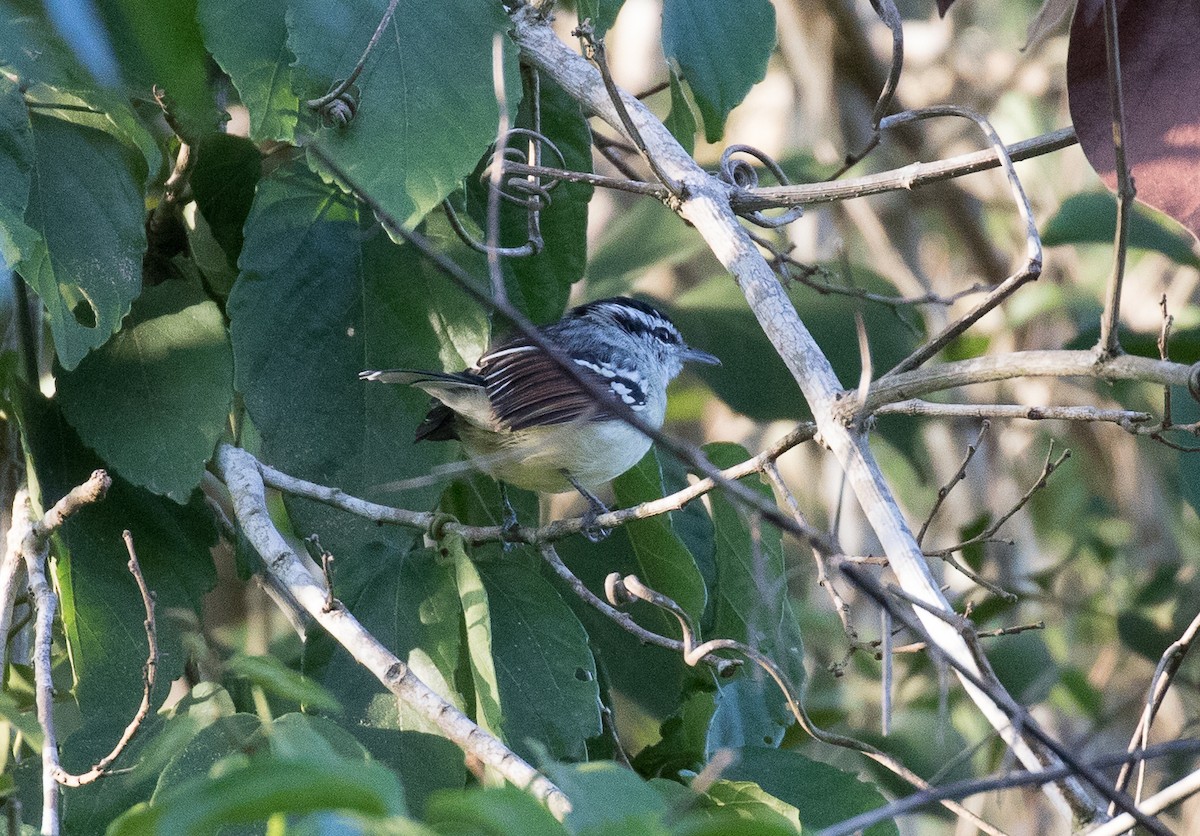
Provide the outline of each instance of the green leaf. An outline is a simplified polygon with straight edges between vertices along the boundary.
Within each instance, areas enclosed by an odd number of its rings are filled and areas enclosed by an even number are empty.
[[[591,21],[596,36],[602,38],[613,25],[623,5],[624,0],[578,0],[578,14],[580,21],[587,19]]]
[[[425,475],[455,453],[455,445],[412,444],[413,431],[428,410],[428,396],[416,389],[359,381],[358,371],[371,368],[465,368],[459,347],[486,342],[487,322],[481,310],[408,248],[393,244],[355,203],[296,163],[278,170],[260,182],[246,229],[238,279],[227,304],[235,361],[236,385],[263,440],[262,458],[286,472],[378,501],[395,505],[398,495],[390,486],[398,480]],[[362,520],[311,502],[293,500],[287,505],[298,533],[320,532],[322,544],[337,556],[338,595],[353,601],[361,584],[382,565],[401,558],[413,540],[412,532],[363,524]],[[407,490],[400,501],[410,507],[433,507],[438,486]]]
[[[694,559],[672,527],[671,514],[665,514],[631,522],[625,526],[639,562],[641,580],[657,591],[673,599],[696,621],[704,613],[707,595],[704,582]],[[614,492],[621,507],[629,507],[664,496],[663,480],[656,450],[653,446],[643,459],[633,468],[613,481]]]
[[[804,757],[792,751],[760,747],[746,747],[735,751],[737,760],[721,774],[725,781],[754,782],[764,791],[797,809],[805,829],[814,831],[831,826],[853,816],[885,805],[887,801],[874,786],[864,783],[852,774]],[[883,836],[899,833],[894,823],[880,823],[866,830],[867,836]]]
[[[25,220],[42,238],[16,269],[45,302],[59,360],[68,371],[76,367],[88,351],[103,344],[117,329],[141,289],[141,257],[147,246],[143,225],[144,208],[140,184],[146,176],[141,157],[133,158],[126,147],[109,134],[34,113],[32,120],[35,151],[35,171]]]
[[[134,303],[127,326],[101,348],[83,359],[74,371],[58,375],[57,384],[63,411],[86,443],[129,481],[185,504],[200,480],[217,440],[224,434],[233,397],[233,364],[229,339],[220,310],[193,283],[171,281],[148,289]]]
[[[586,758],[586,740],[601,733],[596,666],[588,646],[588,638],[578,620],[544,578],[514,561],[480,563],[478,567],[490,604],[492,644],[506,739],[518,754],[534,755],[528,741],[537,741],[554,758],[580,760]]]
[[[198,15],[206,46],[220,66],[230,77],[249,113],[249,136],[256,143],[271,141],[290,142],[294,140],[300,102],[293,86],[291,65],[294,58],[287,45],[286,0],[198,0]]]
[[[667,58],[678,62],[683,76],[689,83],[704,121],[706,138],[710,142],[720,141],[728,113],[743,100],[753,85],[765,77],[767,63],[775,43],[775,15],[770,0],[743,0],[735,4],[723,0],[663,0],[662,45]]]
[[[631,833],[647,832],[637,826],[652,827],[657,831],[667,813],[667,807],[662,797],[631,770],[621,768],[611,761],[575,765],[545,763],[542,769],[572,801],[572,809],[565,821],[568,831],[573,834],[588,832]]]
[[[196,149],[197,159],[189,180],[197,204],[215,238],[226,254],[230,265],[236,265],[243,246],[244,236],[243,229],[254,200],[255,189],[261,176],[261,156],[256,146],[245,138],[215,132],[205,137]]]
[[[152,801],[160,797],[169,795],[193,780],[207,775],[214,764],[227,756],[250,750],[253,743],[261,740],[262,723],[256,716],[242,713],[220,718],[198,732],[170,761],[159,776]]]
[[[1076,194],[1066,199],[1041,232],[1042,243],[1047,246],[1067,244],[1096,243],[1113,244],[1116,226],[1116,200],[1112,193],[1106,191]],[[1190,233],[1168,216],[1139,203],[1134,203],[1130,217],[1127,242],[1130,248],[1156,251],[1181,265],[1200,268],[1200,251]]]
[[[561,836],[567,832],[542,805],[527,792],[508,785],[486,789],[474,788],[465,792],[441,792],[431,798],[425,817],[440,833],[512,834],[524,836]]]
[[[300,814],[318,810],[350,810],[373,816],[402,815],[404,810],[402,789],[392,771],[376,763],[341,760],[335,764],[285,760],[277,757],[261,756],[225,770],[213,777],[202,776],[180,785],[148,805],[139,805],[115,821],[109,831],[113,836],[153,834],[206,834],[216,832],[221,825],[253,823],[264,820],[277,813]]]
[[[501,709],[501,694],[493,652],[493,635],[488,592],[479,573],[466,552],[461,537],[446,534],[440,543],[443,550],[449,550],[455,573],[456,585],[463,612],[469,664],[475,696],[475,720],[486,730],[502,738],[504,719]]]
[[[208,59],[197,18],[196,0],[112,0],[97,6],[107,26],[114,50],[126,80],[136,95],[144,96],[155,86],[165,91],[169,111],[184,140],[193,143],[218,127],[219,121],[214,95],[208,85]]]
[[[354,121],[344,128],[330,126],[320,130],[313,141],[366,192],[373,196],[396,221],[410,228],[454,190],[475,165],[496,136],[498,114],[492,76],[493,39],[498,36],[504,49],[504,74],[510,104],[519,101],[519,75],[515,50],[505,34],[509,23],[500,5],[489,0],[462,0],[434,5],[409,1],[399,4],[384,34],[373,51],[356,83],[362,94]],[[292,78],[305,99],[318,97],[351,72],[387,7],[386,0],[290,0],[288,11],[289,46],[296,57]]]
[[[801,826],[799,812],[794,806],[772,796],[766,792],[754,782],[742,781],[718,780],[711,785],[706,792],[709,798],[715,801],[723,812],[734,814],[740,819],[778,826],[787,827],[794,831],[799,831]]]
[[[178,620],[166,616],[173,608],[199,614],[202,598],[216,581],[210,550],[216,539],[210,512],[198,494],[185,506],[147,492],[116,476],[104,500],[80,510],[60,531],[55,540],[62,620],[76,682],[75,695],[86,724],[122,729],[135,712],[142,695],[142,669],[146,659],[143,605],[135,584],[125,567],[128,559],[121,533],[126,528],[132,532],[143,574],[157,601],[160,658],[153,705],[159,704],[176,678],[182,675],[187,658]],[[36,478],[35,494],[45,508],[82,482],[102,463],[86,450],[52,403],[21,385],[10,386],[9,394],[31,465],[31,479]]]
[[[298,672],[289,668],[274,656],[250,656],[237,652],[227,663],[228,673],[247,679],[268,693],[303,705],[309,709],[341,713],[340,703],[320,684]]]
[[[418,732],[375,728],[354,724],[349,729],[375,759],[391,768],[400,776],[409,808],[416,814],[424,811],[429,800],[438,790],[449,789],[461,790],[466,784],[467,776],[462,750],[443,736]]]
[[[802,690],[806,680],[803,645],[797,618],[791,607],[787,591],[787,572],[778,528],[761,526],[757,545],[742,512],[720,491],[709,494],[717,541],[716,615],[711,636],[737,639],[755,647],[773,660],[797,691]],[[751,458],[749,453],[737,444],[715,443],[703,448],[715,467],[727,468]],[[755,475],[739,480],[770,501],[774,500],[772,490]]]
[[[381,562],[363,587],[358,598],[345,602],[367,630],[412,668],[418,677],[438,693],[463,709],[462,699],[453,686],[460,659],[462,611],[455,588],[452,566],[440,564],[431,550],[417,550],[396,561]],[[321,675],[323,684],[341,702],[349,721],[380,728],[402,729],[439,733],[437,727],[404,707],[374,677],[338,646]]]
[[[0,269],[11,269],[24,258],[30,255],[37,243],[37,233],[26,225],[23,219],[28,202],[34,159],[32,132],[29,116],[19,87],[4,76],[0,76]]]
[[[683,89],[683,85],[677,73],[671,67],[669,79],[671,108],[663,123],[690,156],[694,151],[696,131],[698,127],[691,106],[686,97]]]

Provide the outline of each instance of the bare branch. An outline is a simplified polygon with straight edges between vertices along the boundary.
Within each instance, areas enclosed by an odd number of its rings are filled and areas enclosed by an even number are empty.
[[[973,458],[990,426],[989,422],[985,420],[981,425],[979,432],[974,442],[967,447],[966,453],[958,469],[951,479],[938,490],[936,499],[919,531],[916,536],[916,542],[921,545],[929,527],[945,500],[956,485],[965,478],[967,468]]]
[[[513,784],[526,790],[543,802],[557,818],[562,819],[570,809],[569,800],[555,785],[418,678],[407,664],[386,648],[343,607],[338,604],[326,612],[326,592],[322,584],[312,576],[272,523],[267,507],[264,482],[257,462],[249,453],[223,444],[216,455],[217,474],[230,489],[237,521],[248,540],[263,559],[266,570],[282,582],[307,613],[350,653],[355,660],[374,675],[392,694],[441,730],[444,735],[467,753],[495,770]]]
[[[1049,420],[1114,423],[1127,430],[1133,431],[1136,425],[1150,421],[1152,416],[1145,412],[1099,408],[1087,406],[1026,406],[1011,404],[955,404],[935,403],[913,399],[882,406],[874,411],[876,415],[895,414],[932,417],[1021,419],[1034,421]]]
[[[158,661],[158,649],[156,637],[155,602],[142,574],[135,550],[131,532],[127,530],[122,533],[129,557],[127,566],[138,587],[146,615],[144,626],[148,647],[148,655],[143,671],[143,696],[135,715],[110,753],[101,759],[89,770],[77,776],[58,768],[54,779],[64,786],[78,787],[91,783],[107,774],[111,765],[131,741],[149,714]]]
[[[1200,630],[1200,614],[1197,614],[1181,636],[1164,651],[1157,666],[1149,687],[1143,711],[1128,746],[1128,751],[1133,752],[1140,747],[1147,747],[1150,729],[1175,676],[1193,645]],[[1144,761],[1140,759],[1123,764],[1115,784],[1116,789],[1123,790],[1127,787],[1133,764],[1138,767],[1138,790],[1134,797],[1140,797],[1144,774]],[[1116,811],[1110,806],[1110,816]]]

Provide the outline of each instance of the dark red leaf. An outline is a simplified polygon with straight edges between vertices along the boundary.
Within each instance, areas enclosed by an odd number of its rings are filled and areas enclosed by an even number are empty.
[[[1118,2],[1118,27],[1126,128],[1125,146],[1139,200],[1174,217],[1200,239],[1200,51],[1200,4],[1193,0],[1159,0],[1155,2]],[[1115,189],[1116,177],[1107,71],[1102,0],[1079,0],[1071,30],[1067,72],[1070,109],[1079,141],[1089,161],[1110,189]]]

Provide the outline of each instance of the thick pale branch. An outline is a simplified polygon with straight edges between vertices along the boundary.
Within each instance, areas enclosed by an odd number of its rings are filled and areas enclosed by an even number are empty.
[[[872,384],[864,409],[868,413],[878,410],[883,405],[907,400],[938,391],[974,384],[1024,377],[1069,377],[1092,378],[1105,381],[1134,380],[1168,386],[1189,387],[1189,377],[1194,368],[1179,363],[1129,355],[1103,359],[1096,351],[1038,350],[986,356],[947,363],[889,376]]]
[[[304,610],[350,653],[355,660],[369,671],[395,696],[439,728],[447,738],[513,783],[539,798],[557,818],[563,819],[571,805],[563,792],[527,763],[418,678],[406,664],[385,647],[339,604],[327,610],[326,589],[311,575],[271,521],[266,502],[265,487],[258,463],[249,453],[227,445],[221,445],[216,458],[217,475],[226,483],[232,497],[236,518],[249,542],[261,556],[268,571],[281,581]]]
[[[865,436],[848,428],[835,414],[835,405],[843,390],[830,365],[801,320],[770,267],[738,221],[731,204],[732,189],[700,168],[657,119],[630,95],[622,98],[648,149],[671,179],[680,184],[682,197],[679,213],[699,231],[719,260],[734,277],[764,331],[791,372],[812,409],[823,441],[833,451],[902,584],[912,594],[945,612],[951,612],[872,454]],[[583,106],[620,131],[621,124],[597,71],[558,39],[551,28],[532,9],[523,6],[513,12],[514,37],[525,58],[550,76]],[[1042,769],[1043,762],[1015,729],[994,698],[968,678],[962,678],[965,689],[1028,769]],[[961,662],[967,669],[981,673],[970,649],[957,631],[928,612],[917,613],[944,652]],[[1097,812],[1093,800],[1076,785],[1065,786],[1081,815],[1090,816]],[[990,682],[990,691],[1009,699],[997,681]]]

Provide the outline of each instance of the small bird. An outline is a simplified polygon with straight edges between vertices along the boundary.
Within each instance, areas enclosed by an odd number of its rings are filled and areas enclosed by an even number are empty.
[[[632,468],[648,450],[652,440],[614,415],[603,400],[597,402],[546,353],[522,335],[487,351],[470,370],[454,373],[401,369],[362,372],[359,379],[416,386],[433,397],[434,404],[416,431],[415,440],[460,440],[471,462],[500,482],[541,493],[560,493],[576,489],[590,504],[584,527],[608,510],[591,490]],[[662,313],[646,303],[626,297],[612,297],[572,308],[557,322],[539,328],[546,339],[602,387],[611,403],[621,402],[655,429],[663,424],[667,401],[666,388],[688,360],[719,366],[717,357],[686,345],[674,324]],[[515,516],[507,502],[506,527],[516,526]]]

